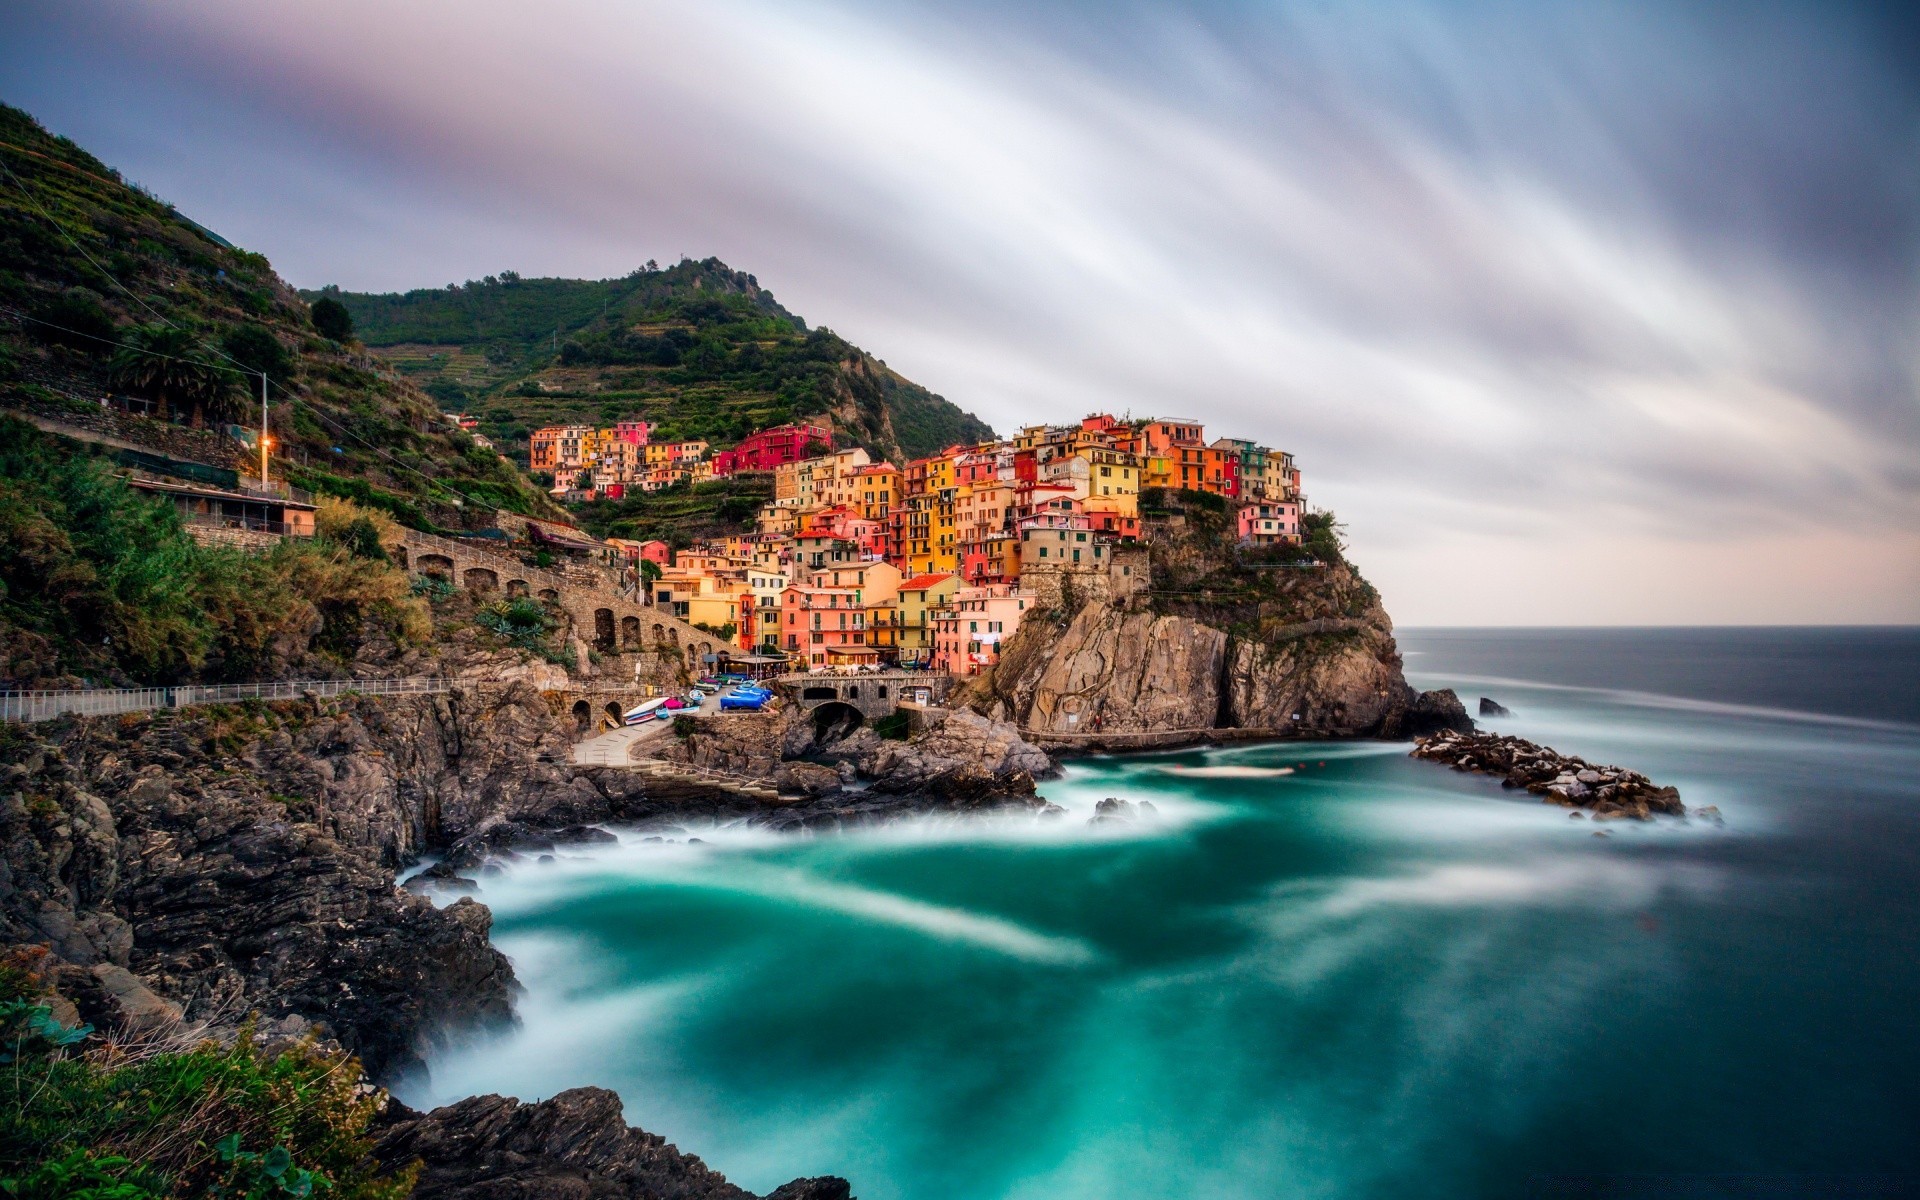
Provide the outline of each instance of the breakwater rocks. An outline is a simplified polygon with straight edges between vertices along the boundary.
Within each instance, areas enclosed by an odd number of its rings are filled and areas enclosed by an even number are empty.
[[[1613,766],[1599,766],[1520,738],[1486,733],[1465,734],[1448,731],[1417,739],[1411,756],[1469,771],[1501,776],[1504,787],[1525,789],[1546,802],[1588,812],[1596,820],[1625,819],[1647,820],[1655,815],[1684,816],[1687,812],[1677,788],[1659,786],[1640,773]]]

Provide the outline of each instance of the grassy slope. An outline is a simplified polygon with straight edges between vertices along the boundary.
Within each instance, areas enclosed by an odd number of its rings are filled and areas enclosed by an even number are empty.
[[[302,298],[275,275],[265,257],[231,247],[119,178],[118,174],[65,138],[52,137],[24,112],[0,105],[0,157],[20,182],[0,174],[0,405],[55,414],[64,406],[88,412],[111,388],[110,344],[59,333],[24,318],[57,316],[78,306],[104,313],[109,324],[99,328],[114,341],[126,341],[138,327],[168,322],[195,333],[208,361],[219,361],[212,348],[247,325],[269,331],[291,358],[274,420],[275,432],[296,465],[295,481],[381,503],[412,524],[454,526],[488,523],[487,505],[552,515],[551,503],[506,461],[473,447],[470,437],[446,426],[434,401],[376,357],[318,336]]]
[[[353,314],[359,336],[387,361],[447,405],[480,416],[483,431],[524,462],[526,434],[541,425],[570,422],[604,424],[631,415],[654,421],[662,438],[704,439],[723,447],[754,429],[798,418],[826,416],[845,436],[877,454],[900,460],[992,436],[991,428],[825,329],[813,329],[783,308],[753,278],[710,258],[600,281],[496,277],[455,287],[382,295],[334,292]]]

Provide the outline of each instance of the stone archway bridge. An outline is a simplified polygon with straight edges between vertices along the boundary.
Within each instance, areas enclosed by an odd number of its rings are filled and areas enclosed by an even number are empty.
[[[399,540],[387,548],[398,563],[411,573],[437,575],[477,593],[496,591],[510,597],[525,596],[554,604],[567,611],[581,637],[602,656],[649,655],[676,675],[699,674],[706,656],[733,650],[725,640],[599,582],[592,575],[555,572],[526,565],[508,552],[406,529]]]
[[[811,712],[830,704],[841,704],[855,709],[868,721],[894,714],[902,703],[923,707],[936,707],[944,703],[955,681],[950,675],[922,672],[864,672],[860,673],[805,673],[780,676],[776,682],[783,694],[804,712]]]

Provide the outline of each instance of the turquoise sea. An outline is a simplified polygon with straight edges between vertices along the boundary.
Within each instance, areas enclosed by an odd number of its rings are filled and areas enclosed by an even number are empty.
[[[491,1090],[535,1099],[581,1083],[615,1087],[632,1119],[758,1191],[800,1174],[844,1174],[862,1199],[1908,1195],[1920,1173],[1920,630],[1403,630],[1410,679],[1504,702],[1516,715],[1486,724],[1677,784],[1689,805],[1718,805],[1725,823],[1594,824],[1477,778],[1408,759],[1404,743],[1281,744],[1079,761],[1042,790],[1071,814],[1054,822],[925,820],[853,835],[801,839],[726,828],[688,828],[700,844],[623,842],[485,879],[480,895],[525,986],[519,1029],[442,1056],[404,1098],[426,1104]],[[1158,818],[1123,827],[1087,825],[1096,800],[1151,800]]]

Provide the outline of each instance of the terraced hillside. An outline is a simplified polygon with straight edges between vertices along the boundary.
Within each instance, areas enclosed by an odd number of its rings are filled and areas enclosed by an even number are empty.
[[[266,257],[241,249],[189,220],[65,138],[53,137],[22,110],[0,105],[0,406],[51,419],[99,420],[102,397],[132,395],[151,405],[153,416],[115,417],[115,427],[129,440],[178,454],[182,444],[202,447],[186,457],[234,456],[213,466],[246,465],[245,448],[223,432],[227,423],[257,424],[259,371],[271,378],[272,431],[284,460],[280,470],[302,485],[382,506],[410,525],[456,528],[491,523],[493,507],[557,516],[551,502],[514,466],[445,422],[434,399],[357,344],[329,339],[316,327],[308,303],[274,273]],[[182,423],[214,430],[200,439],[176,436]]]
[[[702,439],[722,447],[754,430],[803,417],[826,417],[851,442],[898,461],[993,436],[991,428],[824,328],[813,328],[778,304],[754,277],[709,258],[658,269],[653,263],[625,277],[595,281],[520,277],[511,272],[458,286],[379,295],[326,290],[304,293],[312,301],[328,295],[346,304],[360,338],[398,372],[419,384],[449,409],[477,415],[482,432],[524,463],[528,432],[548,423],[606,424],[631,415],[653,421],[662,439]]]

